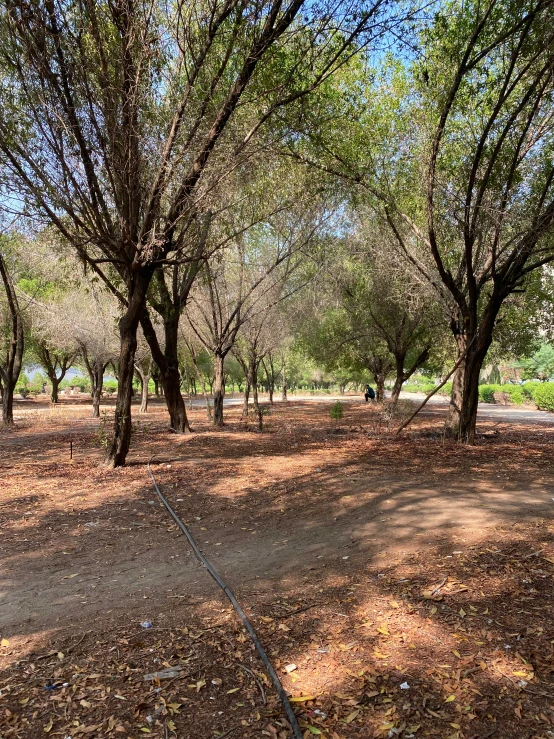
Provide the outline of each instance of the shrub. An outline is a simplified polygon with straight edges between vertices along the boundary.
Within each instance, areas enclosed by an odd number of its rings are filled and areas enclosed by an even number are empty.
[[[538,409],[550,411],[554,411],[554,383],[541,383],[535,388],[534,395],[534,399]]]
[[[118,384],[116,380],[112,379],[108,379],[103,382],[103,389],[106,393],[111,394],[112,394],[118,391],[117,390]]]
[[[522,386],[516,385],[503,385],[499,388],[501,392],[506,392],[510,397],[511,402],[516,405],[520,405],[524,403],[525,399]]]
[[[438,391],[438,394],[448,396],[450,396],[452,392],[452,383],[453,382],[449,381]]]
[[[330,418],[337,422],[341,420],[343,416],[343,404],[339,401],[338,401],[332,405],[330,409]]]
[[[490,385],[486,384],[479,386],[479,401],[486,403],[494,403],[494,393],[502,390],[501,386],[495,385]]]
[[[539,387],[542,383],[538,381],[529,381],[524,383],[521,387],[522,392],[525,399],[530,400],[534,400],[534,393],[536,388]]]

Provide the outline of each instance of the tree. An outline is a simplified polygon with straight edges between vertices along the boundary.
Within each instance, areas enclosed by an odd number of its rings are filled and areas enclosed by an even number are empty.
[[[542,344],[540,348],[529,358],[523,361],[524,375],[524,379],[538,379],[544,382],[550,380],[554,375],[554,347],[549,344]]]
[[[219,251],[203,266],[201,276],[191,297],[191,308],[187,315],[190,327],[204,347],[212,353],[214,374],[214,425],[223,426],[224,372],[225,358],[234,346],[241,328],[298,289],[302,283],[300,268],[317,233],[322,229],[326,219],[318,211],[318,203],[299,202],[295,211],[282,214],[268,222],[260,224],[235,238],[223,250]],[[301,284],[292,283],[297,274]]]
[[[5,304],[0,306],[3,330],[0,336],[2,347],[2,352],[0,364],[0,388],[2,392],[2,422],[4,426],[13,426],[13,394],[21,371],[24,351],[24,328],[23,317],[14,284],[13,276],[10,270],[9,259],[6,250],[10,244],[10,238],[3,234],[0,243],[0,275],[5,295]]]
[[[102,279],[125,308],[120,319],[119,381],[113,437],[105,463],[114,466],[123,465],[130,445],[132,387],[137,330],[153,274],[161,265],[193,263],[198,259],[194,235],[203,197],[230,172],[271,118],[288,104],[307,95],[353,54],[353,42],[364,31],[366,41],[382,32],[381,18],[385,9],[381,0],[353,14],[350,2],[310,7],[304,0],[262,0],[258,5],[240,0],[218,0],[211,4],[178,1],[175,5],[125,0],[100,6],[92,1],[70,6],[48,0],[32,3],[7,0],[0,22],[2,38],[0,148],[6,188],[16,209],[53,224],[84,263]]]

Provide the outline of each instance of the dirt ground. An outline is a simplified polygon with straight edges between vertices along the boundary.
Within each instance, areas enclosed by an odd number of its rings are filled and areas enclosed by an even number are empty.
[[[329,403],[291,401],[274,407],[261,434],[240,420],[240,408],[227,408],[225,429],[212,431],[201,408],[189,412],[195,433],[185,437],[171,434],[163,406],[154,403],[147,415],[137,415],[128,467],[111,471],[100,466],[111,415],[93,423],[87,403],[67,399],[55,408],[36,400],[20,404],[18,429],[0,434],[0,739],[11,737],[210,739],[217,737],[290,737],[278,698],[247,635],[226,598],[192,554],[186,540],[158,500],[145,466],[149,458],[161,489],[245,609],[293,701],[304,735],[338,739],[385,737],[435,737],[455,739],[546,739],[554,736],[554,620],[552,578],[554,573],[554,459],[552,453],[554,426],[484,421],[476,447],[465,448],[443,438],[441,408],[428,411],[402,437],[393,436],[378,407],[349,402],[338,426],[329,417]],[[147,675],[174,667],[169,678],[144,679]]]

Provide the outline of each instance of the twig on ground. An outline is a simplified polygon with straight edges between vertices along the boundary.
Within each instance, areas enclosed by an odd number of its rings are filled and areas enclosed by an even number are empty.
[[[257,676],[256,676],[252,670],[240,663],[234,663],[241,668],[249,674],[250,674],[256,683],[260,691],[262,699],[264,705],[267,705],[267,702],[264,689],[261,682]]]
[[[444,586],[448,579],[448,577],[445,577],[438,586],[434,588],[431,592],[431,596],[433,596],[440,591],[443,586]]]

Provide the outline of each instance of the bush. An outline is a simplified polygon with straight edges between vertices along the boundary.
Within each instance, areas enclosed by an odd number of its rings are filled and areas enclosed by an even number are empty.
[[[524,404],[525,398],[522,387],[518,385],[512,385],[508,384],[504,385],[489,384],[479,385],[479,401],[486,403],[494,403],[494,393],[504,393],[508,395],[512,403],[516,405]]]
[[[343,404],[338,400],[330,409],[330,418],[337,422],[341,420],[343,416]]]
[[[486,403],[494,403],[494,393],[500,391],[500,386],[494,385],[485,384],[479,386],[479,401]]]
[[[542,383],[538,381],[529,381],[522,384],[521,388],[523,395],[526,400],[534,400],[534,395],[535,389],[541,385]]]
[[[534,399],[538,409],[550,411],[554,411],[554,383],[541,383],[535,388],[534,395]]]
[[[117,392],[117,390],[118,384],[116,380],[112,379],[108,379],[103,382],[103,389],[105,393],[112,394],[116,392]]]
[[[450,396],[452,392],[452,383],[453,382],[449,381],[438,391],[438,394],[446,396]]]
[[[522,405],[525,401],[525,396],[523,392],[523,388],[518,385],[503,385],[499,388],[502,392],[506,392],[510,397],[511,402],[516,405]]]

